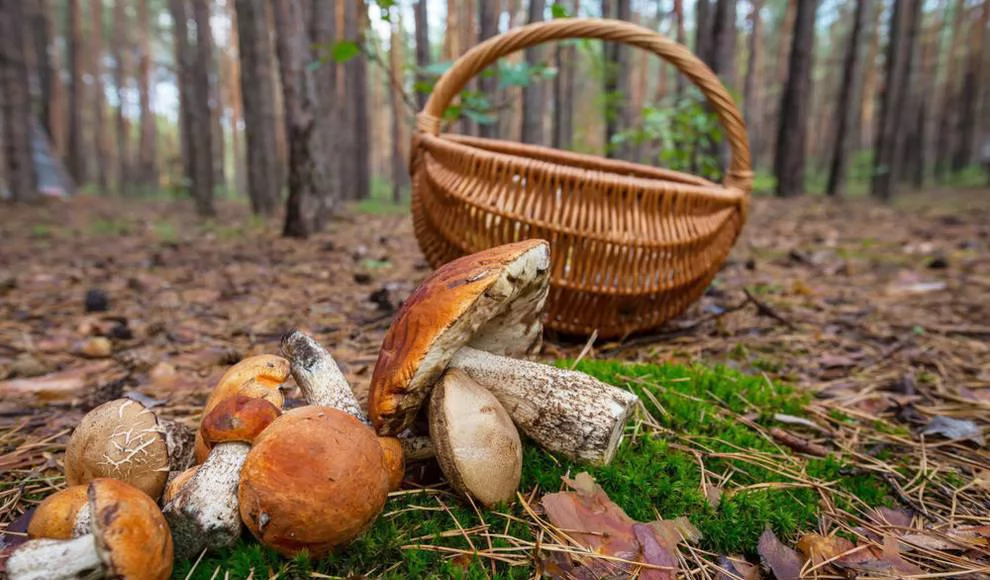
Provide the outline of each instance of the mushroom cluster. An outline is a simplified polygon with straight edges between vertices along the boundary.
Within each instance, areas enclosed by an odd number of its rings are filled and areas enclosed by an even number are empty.
[[[613,460],[628,418],[638,400],[635,395],[576,371],[560,369],[528,360],[542,342],[541,314],[549,289],[549,245],[540,239],[501,246],[457,259],[434,271],[402,305],[385,336],[373,374],[366,408],[361,405],[330,352],[305,332],[296,329],[283,336],[280,353],[251,356],[230,367],[209,395],[198,428],[192,431],[131,399],[114,400],[90,411],[72,434],[65,453],[66,488],[43,500],[28,523],[28,541],[16,549],[5,564],[11,580],[78,577],[165,578],[171,573],[173,557],[194,558],[206,551],[229,547],[246,534],[288,558],[304,552],[319,560],[351,543],[369,529],[383,510],[389,493],[401,488],[409,461],[434,460],[450,486],[465,498],[488,507],[515,500],[523,468],[523,438],[574,461],[604,466]],[[291,377],[302,396],[302,404],[286,410],[283,388]]]

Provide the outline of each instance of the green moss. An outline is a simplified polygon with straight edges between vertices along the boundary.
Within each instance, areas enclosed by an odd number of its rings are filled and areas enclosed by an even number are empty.
[[[582,361],[577,368],[610,383],[636,391],[647,410],[665,430],[654,434],[631,423],[615,460],[608,466],[593,468],[568,463],[527,442],[521,490],[525,496],[536,490],[534,497],[563,488],[560,476],[588,471],[612,499],[632,517],[641,521],[685,516],[703,533],[702,548],[713,552],[754,554],[758,538],[767,524],[786,542],[815,526],[819,495],[814,489],[793,485],[797,479],[744,459],[755,454],[771,454],[795,474],[833,482],[873,506],[884,501],[884,486],[867,476],[847,477],[842,462],[834,458],[792,462],[774,445],[740,419],[741,415],[768,426],[776,412],[800,416],[809,396],[763,378],[743,375],[725,368],[635,365],[598,361]],[[389,501],[381,517],[369,531],[337,556],[312,565],[312,571],[335,576],[355,574],[389,578],[482,578],[490,575],[489,562],[455,563],[450,554],[408,548],[415,543],[469,549],[463,534],[440,534],[482,524],[473,508],[445,492],[399,495]],[[192,578],[210,578],[218,567],[236,577],[279,573],[281,577],[309,574],[310,566],[303,557],[289,563],[247,537],[233,549],[208,555],[197,566]],[[525,511],[517,504],[481,513],[491,530],[532,541],[529,525],[506,518],[505,513],[526,521]],[[724,475],[730,478],[716,507],[702,493],[699,457],[682,449],[688,445],[708,451],[702,455],[709,485],[718,485]],[[530,567],[497,565],[498,577],[530,578]],[[179,562],[174,577],[185,578],[192,562]],[[506,540],[493,540],[496,546],[510,547]],[[486,542],[481,536],[472,536],[473,541]]]

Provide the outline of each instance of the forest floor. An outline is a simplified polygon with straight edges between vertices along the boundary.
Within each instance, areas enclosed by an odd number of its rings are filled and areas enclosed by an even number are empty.
[[[843,476],[866,472],[885,485],[891,508],[872,525],[861,512],[854,523],[835,524],[835,515],[856,510],[824,509],[814,533],[841,530],[876,545],[872,574],[990,572],[990,457],[983,435],[990,422],[990,191],[968,190],[907,195],[888,208],[866,200],[756,199],[745,232],[705,297],[658,333],[617,342],[562,344],[547,336],[543,358],[717,366],[797,387],[811,394],[798,417],[783,413],[757,425],[747,413],[734,418],[791,456],[814,457],[835,453],[849,463]],[[90,407],[127,392],[194,426],[207,394],[228,366],[247,355],[278,352],[281,335],[292,326],[306,330],[327,345],[363,399],[381,340],[399,303],[430,272],[415,243],[407,213],[374,203],[335,220],[328,231],[303,242],[280,238],[278,226],[251,219],[245,205],[224,204],[216,221],[198,223],[188,203],[80,198],[36,208],[4,208],[0,239],[0,530],[61,486],[61,452],[71,430]],[[759,551],[763,564],[784,578],[794,552],[761,536]],[[690,572],[715,578],[717,558]],[[819,548],[818,559],[840,561],[839,548]],[[722,485],[705,481],[717,475],[701,468],[702,487]],[[791,546],[798,537],[780,537]]]

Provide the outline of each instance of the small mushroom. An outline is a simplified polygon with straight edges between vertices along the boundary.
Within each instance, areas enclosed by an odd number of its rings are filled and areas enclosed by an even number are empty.
[[[154,580],[170,578],[173,566],[173,545],[168,526],[157,505],[145,492],[123,481],[106,478],[95,478],[87,484],[87,503],[93,515],[89,532],[69,539],[32,539],[20,545],[6,562],[6,575],[11,580],[66,580],[80,578],[118,578],[124,580]]]
[[[352,389],[330,353],[314,338],[299,330],[294,330],[284,336],[281,343],[283,354],[289,359],[291,372],[307,403],[314,406],[338,409],[351,415],[370,428],[370,422],[357,400]],[[389,475],[389,491],[400,489],[404,473],[406,460],[425,459],[433,456],[433,447],[428,438],[414,437],[400,439],[393,437],[379,437]]]
[[[192,437],[184,425],[160,417],[137,401],[124,398],[109,401],[93,409],[86,414],[72,434],[66,448],[64,462],[66,480],[69,485],[84,484],[95,478],[105,477],[122,480],[142,490],[154,500],[159,498],[171,473],[183,470],[192,461],[187,440]]]
[[[211,448],[207,458],[174,494],[163,510],[173,533],[176,554],[180,557],[192,557],[205,548],[214,549],[233,545],[243,530],[238,508],[237,493],[241,470],[253,442],[281,413],[280,409],[265,399],[236,395],[218,403],[202,420],[200,431],[204,443]]]
[[[31,518],[27,528],[28,538],[68,539],[88,532],[90,517],[87,499],[88,484],[80,484],[67,487],[45,498],[37,507]]]
[[[565,370],[521,359],[540,345],[542,334],[541,312],[548,293],[550,263],[549,244],[542,240],[528,240],[496,247],[447,262],[426,278],[401,307],[384,339],[373,374],[369,398],[369,417],[380,436],[393,436],[410,427],[442,374],[449,368],[459,368],[499,399],[518,428],[543,448],[571,459],[598,465],[610,464],[618,447],[627,420],[639,399],[633,394],[580,372]]]
[[[221,378],[207,400],[204,409],[204,418],[219,402],[236,395],[263,398],[281,409],[284,403],[284,397],[279,387],[289,377],[289,361],[277,355],[263,354],[246,358],[233,365]],[[197,432],[195,442],[195,464],[202,464],[209,454],[209,448],[203,440],[201,434]]]
[[[429,407],[430,436],[436,447],[436,457],[445,477],[457,491],[479,501],[487,507],[514,499],[521,478],[522,462],[522,444],[517,430],[505,409],[491,393],[459,369],[448,369],[432,392]]]
[[[256,440],[243,465],[238,494],[241,518],[254,536],[263,544],[290,558],[306,551],[311,559],[322,559],[336,548],[346,545],[365,532],[373,523],[384,507],[388,491],[388,475],[385,470],[382,447],[373,431],[352,415],[338,409],[306,405],[286,412],[274,421]]]

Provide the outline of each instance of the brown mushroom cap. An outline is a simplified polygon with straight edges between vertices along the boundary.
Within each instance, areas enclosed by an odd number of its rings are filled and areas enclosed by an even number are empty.
[[[288,411],[274,421],[256,440],[241,469],[238,497],[242,520],[259,541],[287,557],[293,557],[305,549],[313,559],[323,558],[336,547],[346,545],[368,529],[383,509],[388,491],[388,482],[381,445],[372,430],[349,414],[335,409],[307,406]]]
[[[403,447],[399,439],[392,437],[379,437],[379,442],[382,448],[384,465],[387,472],[388,484],[388,491],[393,491],[398,490],[401,486],[405,473],[405,460]]]
[[[453,260],[434,271],[402,305],[384,339],[373,375],[368,403],[370,420],[380,435],[397,435],[411,424],[450,359],[461,346],[468,346],[496,354],[511,356],[523,354],[539,346],[542,333],[541,313],[548,291],[550,259],[548,242],[541,240],[528,240],[496,247]]]
[[[472,497],[487,507],[514,499],[521,478],[522,462],[522,444],[517,430],[508,413],[495,396],[459,369],[448,369],[432,392],[429,412],[430,434],[436,448],[436,457],[446,478],[458,492]]]
[[[237,442],[250,443],[281,414],[281,410],[266,400],[239,394],[220,401],[204,418],[200,427],[200,435],[207,447],[226,442]]]
[[[66,480],[69,485],[84,484],[96,478],[110,478],[122,480],[138,488],[154,499],[159,498],[164,488],[169,472],[170,462],[166,440],[156,415],[138,402],[130,399],[116,399],[94,408],[81,421],[73,433],[67,445],[64,458]]]
[[[124,482],[112,479],[99,478],[91,482],[87,492],[92,512],[92,531],[95,537],[97,550],[107,569],[107,577],[127,579],[144,579],[153,580],[170,578],[173,566],[173,546],[170,531],[163,515],[156,503],[145,494]]]
[[[290,365],[288,360],[280,356],[268,354],[263,354],[245,358],[234,365],[223,375],[210,395],[204,407],[204,416],[223,400],[238,394],[265,399],[281,409],[284,402],[284,397],[279,387],[290,376]],[[199,432],[197,432],[195,442],[195,460],[197,464],[204,462],[209,452],[209,447],[205,445]]]
[[[67,487],[47,497],[37,507],[28,525],[27,532],[29,538],[69,539],[73,537],[73,530],[78,512],[87,502],[87,484],[80,484]]]

